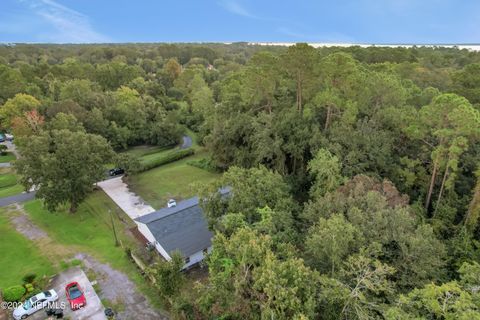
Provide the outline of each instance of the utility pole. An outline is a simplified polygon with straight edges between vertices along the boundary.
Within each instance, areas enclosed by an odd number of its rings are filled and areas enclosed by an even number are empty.
[[[111,217],[111,220],[113,231],[114,236],[115,240],[115,246],[119,247],[119,242],[117,237],[114,221],[113,214],[110,209],[108,210]]]

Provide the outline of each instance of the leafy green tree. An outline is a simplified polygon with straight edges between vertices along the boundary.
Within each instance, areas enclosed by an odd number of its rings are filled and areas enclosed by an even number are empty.
[[[102,137],[82,132],[74,132],[65,129],[44,132],[37,136],[31,137],[25,145],[20,148],[22,156],[16,163],[16,168],[22,176],[22,183],[27,190],[36,185],[38,191],[36,196],[44,200],[48,209],[53,211],[61,204],[70,203],[70,213],[75,213],[79,205],[93,189],[94,183],[102,179],[104,175],[104,167],[112,158],[113,152],[107,141]]]
[[[68,130],[74,132],[80,132],[78,131],[84,132],[85,130],[82,125],[76,118],[73,114],[66,114],[61,112],[57,114],[56,115],[56,116],[47,123],[46,128],[48,130]]]
[[[473,193],[464,222],[466,227],[472,232],[478,225],[480,217],[480,170],[478,170],[476,174],[477,178],[477,182],[475,187]]]
[[[297,43],[296,45],[290,46],[282,57],[282,66],[289,78],[295,82],[296,102],[296,107],[299,112],[303,112],[303,106],[305,95],[308,97],[308,92],[315,78],[315,69],[314,67],[317,62],[319,57],[314,48],[305,43]]]
[[[12,98],[17,94],[23,91],[26,85],[26,83],[20,72],[16,69],[7,66],[0,63],[0,104],[8,99]]]
[[[171,256],[171,260],[169,261],[162,260],[156,263],[148,269],[148,273],[156,279],[155,286],[158,290],[161,296],[172,304],[173,300],[179,293],[186,279],[184,274],[182,273],[182,269],[184,265],[184,259],[180,252],[174,252]]]
[[[337,157],[333,155],[326,149],[320,149],[312,160],[308,164],[308,169],[315,181],[310,191],[310,193],[313,197],[322,196],[326,193],[336,190],[338,186],[339,186],[343,183],[344,179],[341,174],[341,165]]]
[[[268,52],[258,52],[249,60],[246,72],[246,89],[255,108],[259,108],[271,113],[275,102],[275,95],[279,81],[279,64],[278,57]]]
[[[23,144],[25,140],[34,135],[40,134],[45,124],[43,115],[42,117],[35,108],[34,110],[25,112],[22,116],[18,116],[13,119],[11,124],[13,132],[15,136],[15,144],[19,145]]]
[[[364,256],[360,254],[349,258],[346,262],[342,272],[343,284],[347,289],[349,293],[343,304],[339,317],[343,319],[372,319],[379,318],[378,315],[384,307],[384,302],[383,297],[387,296],[394,291],[392,282],[388,279],[395,273],[395,269],[379,261]]]
[[[320,92],[316,97],[314,102],[321,107],[325,108],[326,112],[324,130],[328,129],[334,117],[334,116],[353,117],[356,113],[356,105],[352,101],[358,94],[358,87],[361,82],[361,74],[356,61],[348,54],[340,52],[336,52],[329,55],[321,60],[319,67],[319,71],[325,90]]]
[[[390,309],[386,312],[386,319],[398,320],[409,319],[480,319],[480,307],[478,293],[473,293],[463,289],[457,282],[453,281],[442,285],[428,284],[422,289],[415,289],[406,295],[402,295],[399,300],[398,306]]]
[[[125,85],[131,81],[139,76],[143,75],[143,70],[138,66],[132,66],[120,61],[112,61],[112,62],[96,65],[96,79],[99,84],[105,89],[113,90],[119,88],[120,86]]]
[[[317,287],[313,285],[317,280],[318,274],[305,266],[302,260],[297,258],[289,258],[282,260],[276,258],[274,254],[270,252],[260,267],[253,270],[253,276],[255,280],[252,288],[258,291],[257,295],[260,308],[261,318],[266,319],[294,319],[303,317],[307,319],[315,318],[316,312]]]
[[[408,127],[409,134],[423,142],[431,148],[431,159],[432,163],[431,176],[425,202],[425,208],[429,208],[437,177],[443,168],[444,172],[440,190],[442,190],[446,187],[452,186],[454,179],[447,180],[448,176],[456,171],[458,158],[467,150],[469,141],[474,137],[478,136],[480,125],[480,115],[478,111],[472,107],[468,101],[464,98],[453,94],[444,94],[435,98],[430,105],[424,107],[420,110],[417,122]],[[442,194],[440,192],[437,202],[440,202]]]
[[[60,89],[59,100],[72,100],[85,109],[89,110],[100,103],[97,100],[101,98],[97,92],[100,90],[99,85],[89,80],[85,79],[72,79],[74,80],[69,80],[62,84]]]
[[[166,73],[172,83],[175,79],[177,79],[181,72],[181,66],[176,59],[172,58],[171,58],[164,64],[163,69],[165,73]]]
[[[467,65],[461,70],[454,72],[452,76],[453,83],[453,87],[456,93],[466,98],[473,104],[480,102],[480,63],[473,63]]]
[[[348,255],[354,252],[362,241],[359,242],[360,232],[341,215],[333,215],[328,219],[320,218],[317,224],[309,229],[305,243],[305,248],[307,253],[312,259],[312,264],[316,266],[318,270],[324,273],[330,273],[331,276],[334,277],[340,266]]]
[[[293,222],[292,211],[296,210],[295,203],[290,195],[288,186],[283,180],[281,176],[268,170],[264,167],[248,169],[244,169],[236,167],[231,167],[223,176],[219,181],[215,182],[201,190],[202,204],[205,210],[205,214],[211,227],[216,228],[216,226],[227,213],[239,213],[244,216],[244,220],[247,224],[252,225],[262,220],[262,215],[258,208],[263,208],[267,207],[271,208],[270,214],[276,233],[271,235],[284,240],[291,241]],[[228,187],[232,189],[228,195],[223,195],[217,191],[223,187]]]
[[[1,125],[5,128],[10,128],[12,124],[12,120],[16,117],[20,117],[24,115],[25,112],[31,111],[39,108],[41,104],[37,99],[29,95],[19,93],[12,98],[7,100],[4,105],[0,107],[0,121]]]
[[[318,198],[308,204],[302,216],[314,226],[321,218],[328,218],[338,214],[343,214],[348,222],[360,233],[355,244],[358,248],[365,248],[378,260],[398,270],[393,277],[398,288],[411,288],[416,285],[440,278],[444,273],[445,246],[436,237],[431,226],[418,223],[408,205],[408,198],[406,199],[390,184],[375,183],[373,179],[365,178],[360,176],[350,181],[333,193],[327,193],[324,197]]]
[[[117,168],[121,168],[125,170],[125,175],[132,174],[139,172],[141,168],[141,164],[139,158],[131,154],[127,153],[120,153],[116,155],[115,160],[115,165]]]

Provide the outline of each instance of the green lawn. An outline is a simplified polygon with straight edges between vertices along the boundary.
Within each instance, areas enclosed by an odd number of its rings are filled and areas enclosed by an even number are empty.
[[[38,249],[32,242],[19,233],[14,230],[6,216],[5,209],[0,209],[0,270],[0,288],[5,288],[14,285],[22,284],[22,277],[29,273],[34,273],[39,277],[46,275],[51,275],[56,272],[52,264]]]
[[[0,198],[18,194],[24,191],[24,188],[19,184],[17,184],[17,175],[14,174],[12,169],[10,168],[2,168],[2,170],[0,170]]]
[[[4,163],[9,162],[16,159],[15,155],[13,153],[9,152],[8,152],[4,155],[0,155],[0,163]]]
[[[108,262],[115,268],[123,270],[129,263],[122,248],[113,246],[115,244],[109,209],[113,213],[114,221],[119,239],[128,246],[134,240],[126,236],[125,229],[129,226],[118,220],[124,213],[101,191],[94,191],[80,206],[77,213],[71,214],[66,211],[52,213],[43,208],[42,202],[38,200],[27,202],[24,207],[35,224],[46,231],[51,238],[57,243],[68,246],[74,246],[76,250],[88,253],[94,256],[104,262]]]
[[[205,170],[188,165],[187,161],[201,158],[205,156],[204,152],[199,151],[197,154],[175,162],[161,166],[134,176],[129,176],[127,181],[130,188],[144,200],[155,208],[160,208],[165,206],[169,198],[173,198],[180,200],[194,196],[197,192],[190,186],[194,183],[197,184],[208,183],[222,176],[216,173],[212,173]]]
[[[112,200],[101,191],[94,191],[80,206],[77,213],[71,214],[65,211],[52,213],[43,208],[41,201],[35,200],[25,203],[24,207],[35,224],[45,230],[55,243],[66,248],[73,253],[82,252],[90,254],[99,260],[110,265],[114,268],[127,274],[137,285],[140,290],[150,298],[151,303],[159,308],[163,308],[157,296],[156,290],[146,282],[136,267],[127,257],[122,247],[116,247],[113,232],[109,210],[113,213],[115,225],[118,237],[124,246],[133,248],[139,244],[127,230],[134,224]]]

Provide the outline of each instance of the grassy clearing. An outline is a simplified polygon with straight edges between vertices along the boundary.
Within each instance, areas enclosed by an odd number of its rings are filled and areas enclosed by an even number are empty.
[[[41,201],[37,200],[26,203],[24,207],[34,224],[45,230],[53,241],[65,246],[72,246],[76,248],[73,252],[78,251],[89,253],[101,261],[110,263],[112,267],[120,269],[124,268],[128,261],[122,248],[113,246],[115,243],[109,210],[113,213],[115,226],[118,230],[117,234],[120,240],[125,244],[130,244],[133,240],[127,236],[125,230],[128,226],[123,223],[119,218],[122,213],[120,209],[107,197],[100,191],[96,191],[80,206],[76,214],[69,214],[67,210],[53,213],[47,211],[43,206]]]
[[[168,164],[159,167],[133,176],[128,176],[128,183],[130,188],[147,202],[155,208],[159,208],[164,207],[169,198],[174,198],[179,200],[191,197],[196,194],[196,190],[192,189],[192,184],[203,184],[211,182],[220,177],[221,175],[216,173],[212,173],[205,170],[188,165],[188,161],[205,157],[205,152],[198,152],[196,155]]]
[[[22,284],[22,277],[29,273],[35,273],[39,278],[45,275],[49,276],[55,273],[56,270],[48,258],[41,253],[36,245],[19,233],[14,230],[10,223],[6,214],[6,209],[0,209],[0,251],[1,255],[0,264],[0,288],[5,288],[14,285]]]
[[[5,197],[11,196],[23,192],[24,190],[23,186],[22,186],[16,182],[18,182],[18,177],[17,175],[13,173],[13,169],[9,168],[1,168],[0,173],[0,198]]]
[[[4,163],[12,161],[16,159],[15,155],[14,154],[10,152],[6,152],[6,154],[4,155],[0,155],[0,163]]]

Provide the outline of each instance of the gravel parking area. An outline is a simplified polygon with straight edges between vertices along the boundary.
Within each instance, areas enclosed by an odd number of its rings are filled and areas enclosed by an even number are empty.
[[[63,308],[64,312],[64,318],[75,320],[85,320],[89,319],[94,320],[103,320],[107,319],[104,314],[104,308],[99,298],[86,275],[79,267],[73,267],[59,274],[52,279],[49,288],[53,288],[59,296],[57,304]],[[88,305],[78,310],[74,311],[71,310],[66,297],[65,286],[69,283],[74,281],[78,282],[84,291]],[[43,320],[46,318],[46,314],[44,310],[40,310],[27,319],[38,320]]]
[[[112,302],[118,303],[122,305],[124,309],[117,313],[116,318],[118,320],[143,319],[141,320],[164,320],[169,318],[159,313],[151,307],[147,299],[141,294],[138,291],[135,284],[128,278],[126,274],[111,268],[108,264],[101,263],[91,256],[79,253],[74,258],[83,262],[86,270],[91,269],[96,275],[96,280],[102,291],[98,293],[101,299],[106,299]]]

